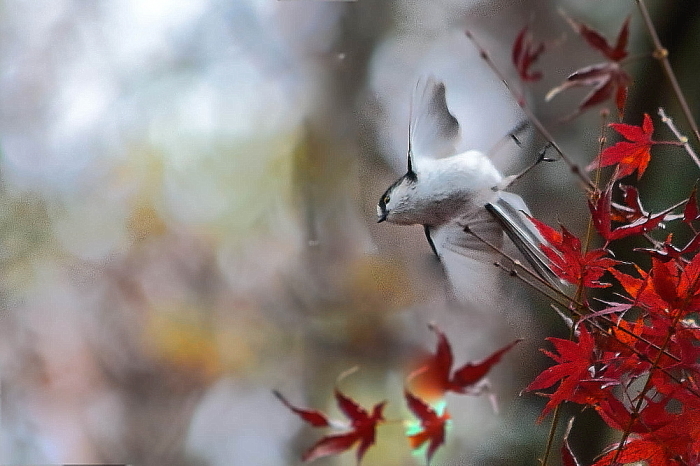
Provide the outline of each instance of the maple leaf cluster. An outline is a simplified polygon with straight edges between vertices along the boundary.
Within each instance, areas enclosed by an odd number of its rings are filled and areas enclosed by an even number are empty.
[[[643,176],[652,158],[652,148],[658,144],[683,145],[687,142],[655,141],[653,119],[644,113],[641,124],[613,123],[608,126],[625,139],[603,149],[587,167],[588,171],[615,168],[604,188],[590,187],[587,196],[592,226],[602,240],[603,247],[589,250],[588,245],[564,226],[556,229],[534,218],[529,218],[544,240],[541,250],[549,260],[552,273],[576,288],[575,297],[567,298],[571,313],[572,339],[548,338],[553,350],[542,350],[555,363],[536,377],[526,389],[548,397],[540,421],[566,402],[593,409],[608,426],[620,433],[620,439],[598,457],[593,466],[620,466],[630,464],[643,464],[647,466],[700,465],[700,254],[700,232],[696,224],[700,217],[695,187],[687,198],[664,210],[652,214],[643,207],[637,187],[621,184],[621,180],[636,174],[637,181]],[[579,69],[547,94],[546,100],[571,87],[592,86],[592,91],[579,105],[572,117],[611,98],[622,118],[630,77],[620,66],[627,54],[630,17],[623,22],[614,45],[589,26],[569,18],[568,22],[586,43],[605,57],[607,62]],[[529,82],[543,78],[541,73],[529,70],[544,51],[544,45],[536,46],[526,26],[513,43],[512,60],[522,82]],[[617,241],[629,237],[641,237],[650,243],[649,247],[636,249],[651,265],[647,268],[617,260],[611,252]],[[562,461],[567,466],[580,465],[568,441],[572,420],[562,442]],[[691,239],[683,245],[675,245],[670,229],[674,225],[690,229]],[[620,290],[612,302],[591,298],[594,290],[612,286]]]
[[[700,243],[700,233],[695,233],[693,238],[683,249],[672,246],[672,235],[655,247],[641,250],[651,256],[651,268],[646,271],[635,265],[632,273],[625,271],[630,266],[613,258],[609,249],[601,248],[584,253],[579,239],[562,226],[560,232],[535,219],[531,219],[547,242],[542,249],[552,263],[552,271],[563,280],[577,286],[582,301],[574,305],[578,321],[576,341],[549,337],[555,351],[544,351],[556,364],[542,372],[526,389],[533,391],[553,389],[541,417],[565,401],[593,408],[610,427],[623,432],[623,440],[600,458],[594,466],[620,465],[641,461],[650,466],[696,464],[700,454],[700,342],[700,254],[688,259],[684,254],[695,253]],[[668,210],[655,214],[645,213],[636,191],[622,186],[627,198],[625,215],[612,215],[615,210],[611,198],[611,184],[604,193],[597,193],[589,203],[594,226],[606,243],[632,235],[644,235],[659,228],[665,218],[681,219],[690,226],[698,217],[694,190],[685,204],[684,213],[672,216]],[[587,300],[587,290],[611,285],[598,280],[607,273],[624,292],[617,303]],[[573,455],[567,443],[562,451],[565,458]],[[631,221],[612,230],[612,217],[617,222]]]
[[[576,341],[548,337],[555,351],[543,350],[556,364],[541,373],[526,389],[531,391],[554,390],[543,395],[548,397],[541,419],[563,402],[569,402],[593,408],[610,427],[623,433],[622,441],[614,445],[593,466],[621,465],[641,461],[650,466],[696,464],[700,456],[700,346],[700,255],[695,254],[700,248],[700,232],[693,226],[699,217],[695,188],[681,205],[683,212],[675,214],[672,207],[656,214],[644,210],[637,188],[619,184],[620,165],[636,162],[631,159],[620,159],[613,177],[604,190],[590,193],[589,206],[593,225],[605,244],[604,248],[586,251],[579,238],[562,226],[559,231],[536,219],[531,220],[546,242],[540,247],[550,261],[552,270],[559,278],[577,287],[579,300],[572,300],[572,309],[576,322]],[[643,236],[651,242],[651,247],[637,250],[652,257],[650,270],[616,260],[609,248],[610,243],[631,236]],[[694,237],[683,247],[673,246],[673,235],[667,235],[665,241],[655,241],[651,235],[676,219],[690,228]],[[606,275],[623,291],[616,303],[589,299],[591,290],[613,285],[599,280]],[[567,465],[578,465],[566,440],[562,452]],[[622,204],[616,204],[612,199],[615,185],[622,193]]]
[[[415,450],[426,446],[426,461],[428,465],[439,447],[444,444],[446,437],[446,429],[450,416],[445,407],[444,396],[447,392],[463,394],[480,394],[485,387],[485,377],[492,367],[500,361],[503,355],[521,340],[516,340],[495,352],[479,363],[470,362],[453,371],[453,358],[451,346],[445,334],[433,324],[429,326],[438,336],[437,351],[422,360],[418,368],[407,377],[407,387],[404,391],[404,398],[408,408],[418,420],[419,428],[411,428],[406,434],[410,447]],[[320,411],[298,407],[292,404],[278,391],[273,392],[283,404],[309,424],[315,427],[340,427],[344,429],[343,433],[326,435],[302,455],[302,461],[309,461],[326,456],[338,454],[350,449],[357,444],[356,458],[359,465],[368,448],[375,444],[377,427],[384,422],[383,412],[386,402],[381,402],[374,405],[371,411],[361,407],[351,398],[345,395],[336,388],[334,395],[339,408],[349,420],[349,424],[334,422]]]
[[[567,17],[569,24],[587,43],[591,47],[603,55],[607,61],[578,69],[568,76],[563,83],[550,90],[545,99],[550,100],[563,91],[577,87],[588,87],[592,88],[590,92],[579,105],[576,111],[564,119],[570,119],[583,112],[613,97],[620,119],[622,119],[629,86],[632,80],[628,73],[621,67],[621,61],[628,56],[627,47],[629,39],[629,30],[630,16],[624,21],[617,36],[615,44],[611,45],[604,36],[594,29],[582,23]],[[525,82],[533,82],[542,79],[543,75],[541,71],[531,71],[531,66],[538,60],[545,50],[546,46],[542,41],[536,45],[528,26],[525,26],[517,36],[512,49],[512,60],[520,79]]]

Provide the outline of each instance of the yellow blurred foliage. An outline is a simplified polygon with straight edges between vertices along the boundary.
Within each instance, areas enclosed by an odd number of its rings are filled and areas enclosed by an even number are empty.
[[[391,262],[381,257],[373,255],[360,256],[353,261],[349,267],[346,284],[349,295],[355,297],[358,307],[358,311],[363,312],[393,311],[401,309],[410,304],[415,298],[409,278],[406,273],[405,267],[396,262]]]
[[[143,333],[144,343],[146,348],[156,360],[171,366],[177,371],[189,373],[207,380],[213,380],[222,370],[221,362],[214,332],[192,318],[197,312],[186,312],[186,310],[177,310],[179,311],[153,312],[150,316]]]
[[[287,347],[290,342],[289,336],[265,318],[258,316],[255,309],[239,305],[212,318],[213,324],[203,323],[201,310],[183,307],[163,308],[154,310],[148,320],[143,333],[144,348],[156,360],[169,366],[174,370],[206,381],[210,381],[226,372],[239,375],[259,373],[272,360],[278,359],[283,347]]]
[[[225,314],[217,326],[218,330],[217,337],[222,363],[226,370],[239,374],[260,372],[264,368],[269,367],[271,361],[279,360],[280,354],[286,354],[291,335],[284,332],[270,321],[260,315],[254,307],[239,304]]]
[[[127,229],[133,240],[140,241],[153,236],[159,236],[165,233],[167,228],[165,221],[160,216],[156,209],[148,203],[143,202],[137,204],[132,210],[127,220]]]

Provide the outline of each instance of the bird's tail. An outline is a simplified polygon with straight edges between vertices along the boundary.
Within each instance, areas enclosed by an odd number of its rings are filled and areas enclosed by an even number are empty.
[[[539,276],[556,288],[561,288],[562,282],[552,271],[549,265],[549,261],[539,247],[546,242],[527,217],[530,213],[525,203],[521,197],[513,193],[499,191],[496,199],[486,205],[487,210],[497,219],[508,236],[528,262],[532,266]]]

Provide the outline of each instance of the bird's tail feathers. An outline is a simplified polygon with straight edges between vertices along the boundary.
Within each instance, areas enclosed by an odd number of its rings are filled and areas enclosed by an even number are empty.
[[[530,215],[529,210],[521,197],[513,193],[499,191],[496,199],[486,205],[487,210],[493,214],[499,222],[508,236],[528,262],[532,266],[539,276],[556,288],[560,288],[562,284],[561,280],[553,273],[549,265],[549,261],[539,247],[546,242],[525,215]]]

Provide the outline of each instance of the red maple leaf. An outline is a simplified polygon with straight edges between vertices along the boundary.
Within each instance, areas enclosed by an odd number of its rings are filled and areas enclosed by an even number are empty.
[[[642,308],[648,311],[650,310],[665,309],[667,305],[663,299],[656,293],[650,275],[639,267],[635,265],[637,272],[642,278],[638,278],[615,269],[610,269],[610,271],[630,297],[633,304]]]
[[[697,190],[697,186],[695,186],[689,196],[688,200],[684,209],[683,217],[683,221],[687,224],[691,225],[693,221],[700,219],[700,211],[698,208],[696,196]]]
[[[549,399],[539,419],[542,420],[550,410],[564,401],[584,402],[588,404],[595,404],[597,400],[602,398],[600,388],[601,383],[595,381],[592,373],[596,359],[594,354],[595,344],[594,339],[585,326],[581,325],[577,342],[553,337],[546,338],[555,347],[556,353],[545,350],[542,352],[558,363],[540,373],[525,390],[532,391],[546,389],[558,383],[560,384],[552,394],[545,394]]]
[[[640,279],[613,269],[611,271],[637,306],[641,307],[653,315],[666,316],[672,316],[679,312],[682,316],[700,311],[700,255],[696,255],[689,263],[677,260],[665,261],[652,256],[652,271],[648,274],[637,267]]]
[[[382,412],[386,402],[379,403],[374,406],[371,413],[361,407],[353,400],[335,389],[335,397],[340,409],[350,420],[350,431],[345,433],[324,436],[302,456],[302,461],[311,461],[321,457],[338,454],[351,448],[355,443],[360,442],[356,454],[358,466],[368,448],[374,445],[376,426],[384,420]],[[322,412],[297,407],[288,402],[278,391],[272,392],[291,410],[298,415],[305,421],[316,427],[326,427],[332,424]]]
[[[619,188],[623,193],[623,205],[612,201],[612,213],[611,217],[612,221],[629,224],[634,223],[640,220],[646,220],[656,215],[645,210],[641,202],[638,189],[636,187],[619,184]],[[663,220],[666,221],[676,220],[684,217],[678,214],[672,214],[666,213]],[[670,212],[671,208],[664,212]]]
[[[621,68],[618,62],[627,56],[627,50],[629,31],[629,16],[623,23],[614,46],[609,44],[605,38],[598,32],[586,25],[566,17],[572,28],[576,31],[595,49],[599,51],[611,61],[604,63],[582,68],[574,72],[559,86],[552,89],[546,96],[547,102],[562,91],[574,87],[592,87],[592,90],[579,105],[578,109],[565,119],[571,119],[589,108],[605,101],[614,96],[615,103],[621,120],[627,95],[627,90],[632,78]]]
[[[631,207],[626,210],[624,220],[632,222],[614,229],[612,227],[613,220],[622,220],[621,210],[615,207],[612,201],[612,184],[609,184],[603,192],[598,194],[597,199],[588,202],[596,231],[605,239],[606,243],[629,236],[642,234],[657,228],[667,216],[671,209],[655,214],[646,213],[641,205],[636,189],[628,187],[624,187],[626,202]]]
[[[632,436],[625,444],[619,456],[617,450],[618,446],[614,444],[613,449],[599,459],[593,466],[620,466],[628,464],[635,464],[642,461],[649,466],[678,466],[677,462],[670,462],[663,447],[655,442],[642,439],[636,436]]]
[[[670,141],[655,141],[651,139],[654,129],[653,123],[649,115],[645,113],[642,125],[638,126],[620,123],[612,123],[608,125],[628,140],[619,142],[612,146],[608,147],[602,152],[600,157],[594,161],[587,167],[588,171],[601,167],[617,165],[618,169],[615,179],[620,179],[637,171],[637,179],[641,178],[649,163],[651,156],[651,146],[657,144],[677,144]]]
[[[697,186],[695,186],[686,201],[683,213],[678,215],[667,215],[666,220],[679,218],[693,230],[694,236],[682,247],[678,247],[672,244],[673,234],[669,234],[664,242],[656,245],[654,249],[644,248],[640,248],[635,250],[646,252],[659,259],[665,261],[675,259],[686,260],[682,257],[687,254],[693,254],[700,250],[700,232],[696,232],[692,224],[700,218],[700,211],[698,207],[696,198]]]
[[[615,62],[607,62],[582,68],[569,75],[564,82],[547,93],[545,100],[549,101],[561,92],[574,87],[592,87],[591,91],[582,101],[575,112],[563,119],[569,120],[586,110],[613,97],[618,111],[619,117],[622,118],[628,87],[631,82],[631,77]]]
[[[681,248],[677,247],[671,243],[673,235],[669,234],[665,241],[653,249],[647,248],[638,248],[634,250],[645,252],[658,259],[664,261],[668,261],[673,259],[682,260],[684,255],[695,253],[700,250],[700,232],[695,234],[691,240],[686,245]]]
[[[618,62],[623,59],[628,55],[627,49],[629,34],[629,25],[630,19],[629,15],[623,23],[619,32],[614,46],[610,45],[606,39],[600,33],[583,23],[574,20],[565,16],[567,20],[574,30],[578,32],[592,47],[602,53],[605,57],[614,62]]]
[[[435,332],[438,338],[436,352],[423,361],[418,370],[414,371],[409,377],[413,390],[421,394],[424,399],[435,400],[440,399],[448,391],[463,394],[469,393],[483,378],[495,364],[499,362],[503,355],[518,343],[521,339],[516,340],[496,351],[482,361],[474,363],[469,362],[452,372],[453,358],[451,346],[446,336],[439,328],[431,324],[430,328]]]
[[[684,408],[681,413],[671,415],[664,411],[654,410],[654,414],[660,414],[666,422],[656,425],[651,429],[647,429],[644,433],[631,435],[627,440],[618,454],[619,445],[613,445],[608,452],[592,466],[614,466],[642,462],[649,466],[676,466],[696,464],[700,456],[700,425],[698,421],[700,417],[700,410],[694,407],[690,409]]]
[[[542,73],[538,71],[530,71],[531,67],[545,50],[545,44],[541,42],[536,46],[534,42],[531,34],[527,25],[519,33],[514,43],[512,51],[512,61],[521,79],[526,82],[533,82],[542,79]]]
[[[411,393],[405,389],[405,397],[409,408],[420,421],[422,430],[414,434],[407,436],[412,449],[418,449],[427,442],[429,443],[426,453],[426,459],[428,466],[435,452],[445,441],[445,430],[446,424],[450,417],[446,410],[440,415],[424,401]]]
[[[609,257],[610,252],[605,249],[596,249],[583,254],[580,240],[563,226],[560,232],[532,217],[528,217],[549,245],[543,244],[539,247],[551,262],[551,269],[561,279],[576,285],[581,284],[585,287],[592,288],[601,288],[610,286],[610,284],[599,282],[600,277],[609,269],[619,262]]]
[[[327,417],[321,411],[299,408],[289,403],[288,400],[279,392],[273,389],[273,394],[288,408],[297,414],[305,421],[315,427],[328,427],[331,425]]]
[[[680,329],[675,330],[670,340],[669,351],[678,355],[680,360],[677,362],[670,359],[670,363],[661,360],[660,364],[664,367],[682,368],[687,371],[692,371],[700,375],[700,345],[697,344],[700,342],[700,327],[699,327],[688,322],[680,321]],[[699,402],[697,396],[694,401]],[[698,379],[696,378],[696,384]]]

